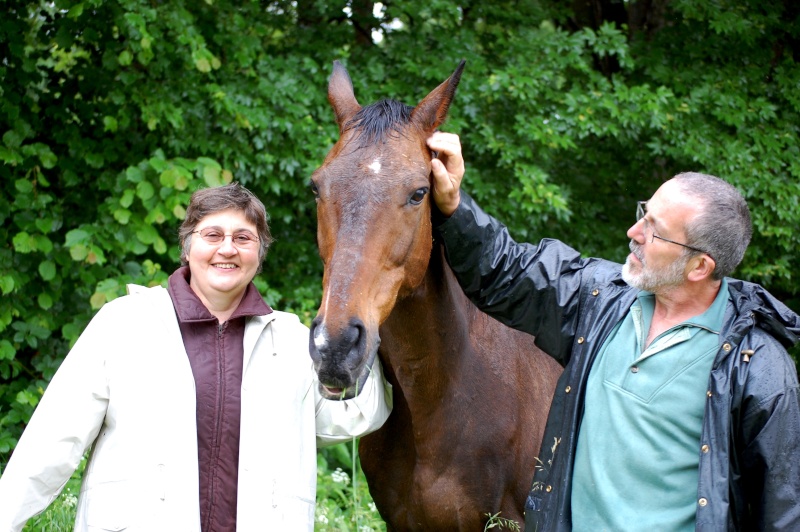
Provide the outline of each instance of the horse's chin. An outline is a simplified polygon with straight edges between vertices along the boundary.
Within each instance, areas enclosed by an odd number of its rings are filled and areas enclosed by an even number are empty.
[[[364,388],[371,372],[375,359],[376,353],[372,353],[367,362],[363,365],[359,376],[355,379],[355,383],[349,386],[338,386],[331,384],[325,384],[320,381],[319,390],[322,397],[329,400],[344,400],[351,399],[357,396]]]

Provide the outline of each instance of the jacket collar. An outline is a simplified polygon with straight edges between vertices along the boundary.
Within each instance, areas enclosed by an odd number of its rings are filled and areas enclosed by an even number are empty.
[[[759,327],[767,332],[779,341],[788,349],[797,343],[800,338],[800,316],[784,305],[761,286],[757,284],[731,278],[727,279],[733,305],[739,315],[752,315]]]
[[[188,266],[182,266],[169,277],[168,289],[173,301],[179,321],[184,322],[191,322],[216,320],[189,285],[190,277],[190,270]],[[229,319],[253,316],[264,316],[273,312],[271,308],[264,301],[254,284],[250,282],[246,288],[245,293],[239,305]]]

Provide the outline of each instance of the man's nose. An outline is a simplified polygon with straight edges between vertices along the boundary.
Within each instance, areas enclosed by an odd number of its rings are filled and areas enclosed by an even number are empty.
[[[644,217],[633,224],[628,230],[626,234],[630,239],[635,241],[639,243],[643,243],[646,239],[645,231],[646,226]]]

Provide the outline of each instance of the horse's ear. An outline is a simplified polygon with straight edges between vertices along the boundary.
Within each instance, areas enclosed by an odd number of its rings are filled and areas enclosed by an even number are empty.
[[[354,95],[354,89],[350,78],[344,66],[337,60],[333,64],[333,71],[329,80],[328,95],[328,99],[335,112],[338,125],[341,133],[348,120],[361,108]]]
[[[422,128],[424,132],[432,133],[440,125],[445,121],[450,104],[455,94],[456,89],[459,83],[466,61],[462,60],[453,74],[444,82],[426,96],[413,110],[411,114],[411,120]]]

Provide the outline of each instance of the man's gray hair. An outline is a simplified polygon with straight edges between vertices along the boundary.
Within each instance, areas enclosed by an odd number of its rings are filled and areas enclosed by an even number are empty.
[[[742,260],[752,235],[752,225],[749,209],[744,198],[734,186],[715,176],[692,172],[677,174],[674,178],[682,192],[698,200],[702,212],[686,225],[685,229],[689,245],[704,250],[714,259],[716,265],[712,278],[719,280],[731,274]]]

